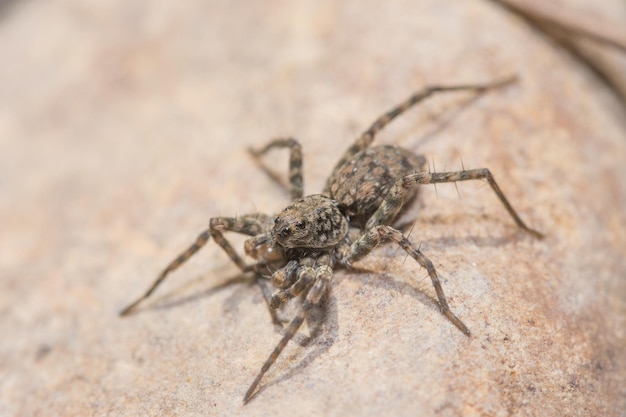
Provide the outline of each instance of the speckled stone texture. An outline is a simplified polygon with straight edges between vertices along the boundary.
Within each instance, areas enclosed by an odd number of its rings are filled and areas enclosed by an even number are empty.
[[[51,0],[4,2],[0,14],[0,377],[0,416],[313,416],[624,416],[626,377],[626,123],[625,110],[595,75],[526,24],[490,2],[456,0],[342,1],[191,1]],[[432,170],[488,167],[527,224],[547,234],[541,242],[519,231],[486,184],[468,183],[453,184],[425,187],[401,220],[410,238],[438,267],[451,308],[473,331],[468,339],[440,314],[428,275],[393,245],[386,245],[357,265],[360,271],[337,271],[326,304],[298,334],[260,384],[259,394],[244,407],[242,395],[281,336],[272,324],[259,287],[237,269],[213,242],[172,276],[137,314],[121,319],[116,313],[148,287],[156,275],[206,227],[211,216],[278,211],[289,202],[289,193],[255,165],[245,147],[262,145],[275,136],[294,136],[304,144],[305,193],[319,192],[339,155],[374,118],[425,84],[483,82],[515,72],[521,82],[475,99],[470,93],[435,98],[388,127],[375,143],[396,144],[426,155]],[[286,178],[286,153],[272,152],[264,160]],[[626,9],[617,7],[611,17],[626,23]],[[280,315],[290,318],[294,305]],[[238,249],[244,240],[231,236]]]

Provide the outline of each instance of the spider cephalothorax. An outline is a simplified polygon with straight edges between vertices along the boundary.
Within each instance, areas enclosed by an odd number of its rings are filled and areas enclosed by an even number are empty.
[[[340,210],[336,201],[324,195],[319,194],[308,196],[295,201],[284,209],[275,219],[270,233],[273,240],[286,249],[325,249],[334,247],[344,239],[348,230],[348,222],[344,214]]]
[[[294,139],[277,139],[252,153],[256,158],[275,148],[290,148],[289,174],[292,203],[274,217],[259,213],[233,217],[215,217],[210,220],[209,228],[201,233],[193,244],[166,267],[143,296],[121,311],[121,315],[129,314],[158,287],[168,274],[192,256],[212,237],[242,271],[271,271],[271,281],[276,290],[269,298],[268,303],[273,310],[292,298],[302,295],[303,301],[298,312],[286,328],[282,338],[264,364],[244,396],[245,403],[251,398],[262,378],[300,327],[311,307],[319,303],[332,279],[333,269],[336,265],[346,267],[366,256],[382,242],[393,241],[427,271],[435,289],[442,314],[464,333],[470,335],[469,329],[449,308],[438,274],[432,262],[399,231],[391,226],[406,203],[415,193],[416,185],[483,179],[487,181],[519,228],[538,238],[543,235],[526,226],[503,194],[489,170],[485,168],[450,172],[424,172],[425,157],[395,146],[370,147],[375,135],[392,120],[426,97],[439,92],[466,91],[481,92],[511,83],[512,79],[480,85],[436,86],[423,89],[378,118],[342,156],[329,177],[323,194],[303,196],[302,159],[301,145]],[[223,235],[226,231],[241,233],[251,236],[244,244],[245,253],[257,262],[251,265],[246,264]]]

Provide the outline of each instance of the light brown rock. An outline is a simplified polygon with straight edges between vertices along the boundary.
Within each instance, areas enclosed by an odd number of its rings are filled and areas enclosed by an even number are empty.
[[[455,0],[370,1],[147,2],[73,1],[16,2],[0,16],[0,416],[162,415],[497,416],[623,416],[625,392],[626,126],[623,109],[592,72],[492,3]],[[242,396],[280,336],[272,325],[258,287],[238,278],[237,270],[215,244],[208,247],[174,275],[138,314],[121,320],[116,312],[147,288],[161,268],[196,237],[212,216],[282,209],[289,195],[258,169],[244,149],[278,136],[293,135],[304,144],[306,193],[319,192],[337,157],[375,117],[425,84],[487,81],[511,73],[519,74],[520,83],[474,100],[465,94],[436,98],[395,123],[376,140],[424,153],[437,170],[489,167],[524,220],[547,235],[541,242],[519,232],[487,186],[459,183],[460,200],[453,185],[425,188],[403,220],[415,224],[411,236],[440,271],[452,310],[470,327],[473,336],[466,338],[439,313],[427,275],[391,244],[359,264],[372,272],[336,272],[324,321],[316,336],[302,347],[310,330],[305,326],[268,373],[252,403],[242,407]],[[267,159],[279,171],[286,167],[286,156],[272,153]]]

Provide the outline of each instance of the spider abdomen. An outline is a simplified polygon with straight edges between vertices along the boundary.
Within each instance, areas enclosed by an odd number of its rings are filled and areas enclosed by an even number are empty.
[[[350,217],[353,223],[363,225],[374,213],[388,194],[391,188],[397,180],[407,175],[424,170],[426,161],[424,157],[396,146],[378,146],[363,150],[343,165],[331,179],[330,186],[330,196],[337,201],[342,210]],[[407,196],[407,201],[413,196],[415,192]]]

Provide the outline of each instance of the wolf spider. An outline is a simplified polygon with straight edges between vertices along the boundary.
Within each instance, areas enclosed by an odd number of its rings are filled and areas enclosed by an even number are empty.
[[[275,139],[259,150],[250,150],[256,159],[274,148],[288,148],[290,152],[289,163],[289,178],[292,203],[274,217],[259,213],[249,214],[236,217],[215,217],[210,220],[209,228],[201,233],[193,244],[166,267],[143,295],[120,312],[122,316],[128,315],[161,284],[168,274],[177,268],[208,242],[211,236],[242,271],[258,271],[260,267],[272,266],[271,282],[278,289],[269,299],[270,308],[276,309],[292,298],[302,296],[303,302],[299,310],[287,327],[282,338],[264,364],[244,396],[244,404],[250,400],[262,378],[298,330],[311,308],[319,303],[330,284],[335,266],[350,268],[351,264],[363,258],[383,242],[393,241],[426,270],[435,289],[442,314],[464,334],[470,335],[469,329],[450,309],[433,263],[398,230],[391,226],[401,209],[415,194],[416,185],[483,179],[487,181],[518,227],[535,237],[542,238],[540,233],[526,226],[502,192],[489,170],[485,168],[448,172],[425,172],[425,157],[396,146],[369,147],[376,134],[394,119],[427,97],[441,92],[470,91],[479,93],[509,84],[513,77],[492,83],[469,85],[435,86],[426,87],[378,118],[356,141],[339,160],[328,179],[323,193],[303,197],[302,155],[300,143],[293,138]],[[258,262],[249,266],[224,237],[224,232],[235,232],[251,236],[244,244],[245,253]]]

